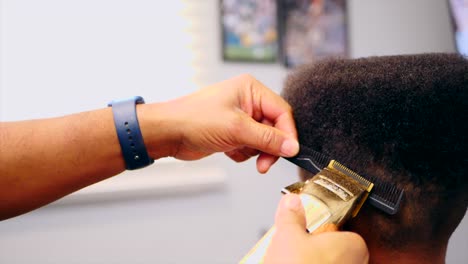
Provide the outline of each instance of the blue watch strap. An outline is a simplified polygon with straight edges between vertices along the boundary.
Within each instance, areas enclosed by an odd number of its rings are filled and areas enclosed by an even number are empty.
[[[144,103],[144,99],[140,96],[136,96],[131,98],[122,100],[114,100],[107,105],[112,107],[114,121],[118,137],[122,152],[126,165],[126,169],[133,170],[147,166],[155,162],[149,156],[144,143],[143,138],[139,125],[136,113],[136,104],[140,104]]]

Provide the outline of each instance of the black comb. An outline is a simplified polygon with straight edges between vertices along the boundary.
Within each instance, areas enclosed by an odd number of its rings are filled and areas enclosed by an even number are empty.
[[[393,215],[397,213],[404,193],[404,191],[392,184],[382,181],[375,177],[369,177],[358,174],[367,180],[375,184],[368,198],[370,204],[388,214]],[[319,172],[329,164],[332,159],[329,157],[321,153],[301,145],[299,153],[295,156],[286,159],[309,172],[315,174]]]

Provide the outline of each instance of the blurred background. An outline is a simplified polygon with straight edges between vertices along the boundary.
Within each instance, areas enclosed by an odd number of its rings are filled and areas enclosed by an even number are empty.
[[[250,9],[232,9],[232,5],[250,1],[186,0],[157,1],[142,0],[1,0],[0,5],[0,120],[4,121],[51,117],[106,107],[110,100],[137,95],[143,96],[147,102],[163,101],[184,95],[210,84],[244,73],[249,73],[280,94],[285,77],[296,64],[284,59],[295,52],[287,49],[288,26],[286,18],[297,5],[280,6],[280,10],[271,3],[264,3],[257,15],[266,16],[283,12],[278,20],[271,18],[258,21],[264,38],[257,35],[241,40],[238,29],[228,32],[239,23],[237,15],[253,16]],[[281,188],[298,180],[296,167],[282,159],[264,176],[256,171],[254,159],[238,165],[219,153],[201,161],[183,162],[170,159],[160,160],[147,169],[125,173],[84,189],[31,213],[0,222],[0,263],[236,263],[272,224]],[[454,17],[446,0],[350,0],[337,2],[345,7],[339,17],[331,16],[331,20],[341,25],[334,37],[343,42],[330,51],[314,47],[322,52],[353,58],[380,55],[457,51]],[[466,216],[449,243],[447,263],[468,263],[468,221]],[[231,44],[250,47],[251,42],[268,46],[263,50],[246,51]],[[313,41],[326,35],[310,33]],[[323,9],[313,7],[314,14]]]

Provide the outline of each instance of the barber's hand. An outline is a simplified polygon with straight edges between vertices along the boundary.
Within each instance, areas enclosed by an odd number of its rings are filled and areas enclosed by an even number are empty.
[[[237,77],[209,86],[187,96],[176,99],[163,104],[163,112],[167,119],[167,124],[161,125],[162,129],[169,129],[172,135],[176,135],[172,145],[176,146],[169,155],[182,160],[190,160],[199,159],[215,152],[223,152],[232,159],[238,162],[244,161],[253,156],[260,154],[257,160],[257,167],[260,172],[265,173],[280,156],[294,156],[299,150],[296,131],[291,108],[281,97],[273,92],[249,75],[242,75]]]
[[[358,234],[350,232],[337,232],[336,226],[331,225],[317,231],[312,234],[308,234],[306,230],[305,214],[299,196],[292,194],[283,195],[277,210],[275,222],[276,230],[266,254],[264,264],[279,263],[297,264],[308,263],[368,263],[369,255],[365,242]]]

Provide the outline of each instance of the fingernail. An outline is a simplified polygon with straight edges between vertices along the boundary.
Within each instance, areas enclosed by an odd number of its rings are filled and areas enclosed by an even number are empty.
[[[293,156],[297,154],[299,150],[299,143],[294,139],[286,139],[281,146],[281,153],[285,156]]]
[[[300,199],[298,195],[294,194],[287,194],[285,198],[286,199],[285,204],[286,208],[290,210],[295,211],[299,210],[302,206],[301,200]]]

